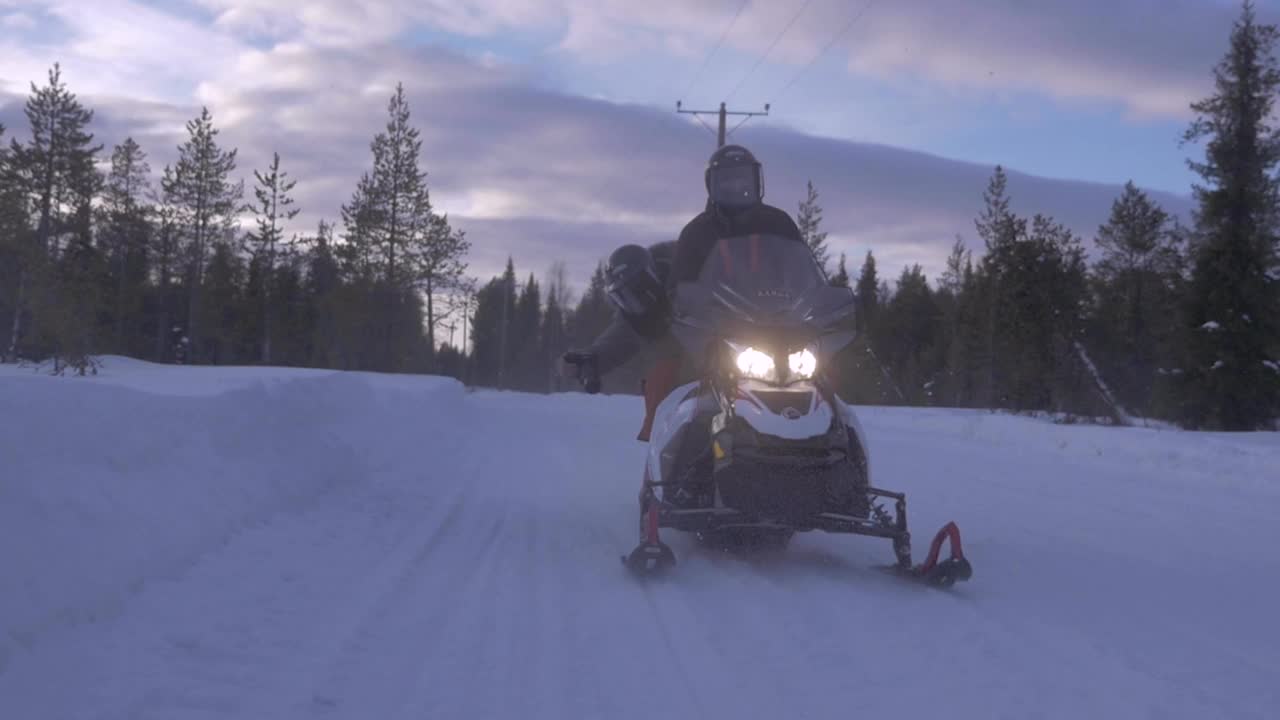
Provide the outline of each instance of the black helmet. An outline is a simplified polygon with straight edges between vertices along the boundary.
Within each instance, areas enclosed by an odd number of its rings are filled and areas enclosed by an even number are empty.
[[[619,248],[612,253],[606,265],[607,293],[610,300],[621,312],[635,320],[649,320],[665,307],[666,296],[664,287],[658,276],[652,256],[648,250],[640,245],[628,244]]]
[[[764,196],[764,188],[762,166],[749,150],[739,145],[726,145],[716,150],[709,159],[705,173],[705,183],[709,198],[716,205],[729,210],[739,209],[760,203]]]

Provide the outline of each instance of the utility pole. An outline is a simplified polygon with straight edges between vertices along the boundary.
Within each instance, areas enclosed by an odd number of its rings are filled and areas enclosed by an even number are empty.
[[[717,134],[718,147],[723,147],[726,143],[727,138],[739,127],[752,117],[757,116],[767,116],[770,108],[770,103],[765,103],[763,112],[728,111],[724,102],[720,103],[719,111],[707,110],[687,110],[682,108],[682,101],[677,101],[676,106],[677,112],[683,114],[693,114],[701,123],[701,115],[714,113],[718,114],[718,131],[713,131],[704,121],[702,124],[710,131]],[[733,129],[726,132],[726,122],[729,115],[744,117]]]

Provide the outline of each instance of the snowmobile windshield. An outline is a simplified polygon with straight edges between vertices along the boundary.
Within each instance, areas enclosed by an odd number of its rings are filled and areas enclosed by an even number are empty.
[[[854,297],[849,289],[830,286],[807,245],[790,238],[771,235],[747,235],[721,239],[707,256],[696,282],[682,284],[675,289],[674,310],[678,334],[688,342],[703,342],[708,335],[742,338],[767,335],[782,342],[798,342],[843,326],[852,317]]]
[[[701,268],[698,282],[704,286],[724,289],[752,302],[772,306],[801,296],[816,286],[826,285],[825,280],[808,245],[794,240],[772,235],[749,235],[721,239],[713,248]]]

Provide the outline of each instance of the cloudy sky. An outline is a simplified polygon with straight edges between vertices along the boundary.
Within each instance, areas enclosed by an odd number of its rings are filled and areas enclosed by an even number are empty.
[[[274,150],[297,181],[301,230],[334,218],[371,160],[368,143],[385,121],[385,105],[396,83],[402,81],[424,141],[423,161],[435,205],[472,239],[471,271],[487,279],[513,254],[522,272],[542,274],[553,261],[565,260],[577,281],[617,244],[671,238],[705,203],[701,171],[716,139],[691,116],[674,113],[677,99],[688,107],[758,110],[770,102],[770,116],[752,119],[732,137],[755,151],[765,164],[768,201],[794,213],[808,179],[819,189],[833,246],[856,266],[870,249],[889,273],[917,261],[933,276],[957,233],[975,245],[973,222],[987,177],[998,162],[1011,170],[1015,210],[1051,214],[1090,238],[1122,184],[1131,178],[1175,212],[1187,214],[1192,177],[1184,163],[1198,148],[1179,145],[1192,101],[1207,94],[1239,3],[1223,0],[683,0],[0,0],[0,120],[20,139],[27,133],[20,104],[57,61],[70,88],[95,110],[96,137],[109,146],[132,134],[158,170],[174,158],[185,122],[207,105],[226,145],[238,147],[242,177],[267,164]],[[1258,2],[1262,19],[1273,22],[1274,2]]]

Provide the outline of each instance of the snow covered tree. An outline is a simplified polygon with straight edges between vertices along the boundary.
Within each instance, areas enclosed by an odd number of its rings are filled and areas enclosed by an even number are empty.
[[[203,341],[198,322],[202,315],[201,302],[205,265],[211,244],[225,236],[233,224],[241,205],[243,182],[232,182],[230,175],[236,166],[237,149],[225,150],[218,145],[217,138],[220,131],[215,128],[209,109],[204,107],[200,116],[186,123],[188,138],[178,149],[179,156],[172,174],[166,180],[165,192],[171,197],[185,241],[186,264],[189,270],[186,336],[191,339],[196,356],[201,357]]]
[[[1277,192],[1276,166],[1280,160],[1280,133],[1271,124],[1275,98],[1280,85],[1280,70],[1275,57],[1277,27],[1257,22],[1252,2],[1246,2],[1231,34],[1229,50],[1214,70],[1215,93],[1191,105],[1196,117],[1184,135],[1186,142],[1205,141],[1205,160],[1188,164],[1205,182],[1196,186],[1195,239],[1183,329],[1187,336],[1183,420],[1190,427],[1230,430],[1249,430],[1267,427],[1280,413],[1280,268],[1278,253],[1280,199]]]
[[[818,202],[818,194],[813,185],[812,181],[808,181],[806,198],[800,202],[796,221],[802,237],[812,250],[816,260],[825,273],[828,269],[830,252],[826,245],[828,233],[821,230],[822,215],[823,211]]]
[[[257,291],[260,304],[261,350],[260,361],[264,364],[271,364],[272,310],[271,286],[276,274],[277,258],[280,253],[289,249],[285,244],[283,223],[296,217],[300,209],[293,207],[295,201],[289,194],[297,183],[280,169],[280,158],[278,153],[274,153],[271,165],[265,172],[255,170],[256,185],[254,192],[257,203],[245,207],[255,217],[256,229],[247,234],[244,240],[244,247],[257,264],[259,285]]]

